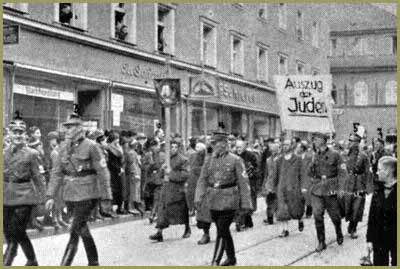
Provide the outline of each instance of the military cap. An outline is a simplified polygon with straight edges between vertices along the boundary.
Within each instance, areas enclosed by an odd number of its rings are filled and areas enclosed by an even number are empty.
[[[60,137],[59,133],[56,131],[52,131],[48,133],[47,138],[50,140],[55,139],[59,139]]]
[[[73,125],[81,125],[82,123],[80,116],[76,113],[71,113],[67,121],[63,123],[64,126]]]
[[[212,137],[211,140],[213,142],[227,141],[228,139],[228,135],[227,133],[219,132],[214,132]]]
[[[104,136],[104,131],[101,129],[97,129],[95,130],[90,132],[88,136],[89,139],[95,140],[100,137]]]
[[[351,142],[361,142],[361,137],[357,134],[352,133],[351,135],[350,133],[349,140]]]
[[[16,130],[20,130],[24,132],[26,131],[26,126],[25,122],[19,119],[18,119],[11,121],[9,125],[9,130],[12,131]]]

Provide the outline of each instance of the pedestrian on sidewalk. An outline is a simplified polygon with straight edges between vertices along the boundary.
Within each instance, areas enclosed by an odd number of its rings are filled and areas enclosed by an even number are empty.
[[[14,119],[9,125],[11,144],[3,153],[4,159],[3,178],[4,197],[3,214],[3,230],[7,247],[3,256],[3,260],[4,266],[11,266],[13,261],[17,254],[18,245],[20,245],[27,259],[26,266],[37,266],[38,264],[32,244],[26,232],[27,225],[30,220],[31,214],[34,207],[43,202],[43,196],[45,192],[45,185],[39,169],[40,163],[39,156],[39,152],[26,146],[24,138],[26,134],[26,124],[20,119]]]
[[[312,205],[318,241],[318,245],[315,251],[320,252],[326,249],[325,236],[324,213],[325,209],[326,209],[335,227],[336,237],[338,245],[342,245],[343,241],[343,236],[341,226],[341,217],[338,199],[339,198],[343,197],[343,182],[347,176],[346,165],[343,161],[339,153],[331,149],[327,146],[328,134],[320,133],[316,133],[314,136],[314,141],[317,151],[313,158],[312,163],[309,169],[308,174],[312,179],[310,188]]]
[[[236,265],[236,258],[234,244],[229,228],[233,220],[237,210],[252,210],[249,180],[242,160],[237,156],[229,152],[228,147],[228,135],[224,133],[214,133],[212,140],[213,148],[213,155],[209,158],[207,158],[202,168],[200,177],[198,181],[195,196],[195,203],[198,204],[205,200],[209,205],[211,216],[217,227],[217,234],[213,258],[212,265],[231,266]],[[220,264],[224,251],[226,251],[227,259]]]
[[[289,236],[289,228],[288,230],[289,220],[294,219],[298,220],[298,229],[302,232],[304,228],[304,224],[302,220],[302,217],[304,213],[304,205],[305,203],[303,195],[305,194],[306,190],[304,186],[305,182],[302,172],[302,161],[300,157],[294,154],[294,152],[296,145],[293,140],[286,139],[283,143],[283,154],[277,162],[272,177],[274,187],[277,191],[277,199],[278,203],[277,214],[277,220],[281,222],[282,226],[282,232],[278,237],[285,237]]]
[[[390,156],[384,156],[379,159],[377,170],[378,178],[377,187],[373,194],[370,207],[366,237],[369,251],[373,251],[373,266],[389,266],[389,256],[391,266],[397,266],[397,190],[397,159]]]
[[[160,204],[158,208],[159,210],[157,214],[157,223],[156,227],[158,230],[155,234],[150,236],[150,239],[162,242],[163,240],[162,230],[167,228],[171,225],[185,224],[185,230],[182,238],[189,238],[191,234],[191,230],[189,224],[189,215],[184,186],[189,176],[189,166],[188,159],[182,155],[179,151],[180,144],[176,141],[172,141],[171,144],[170,168],[166,167],[166,163],[162,166],[163,174],[168,176],[163,179],[163,185],[161,191]]]
[[[50,178],[49,186],[47,190],[47,196],[46,209],[51,210],[54,205],[54,197],[62,184],[64,189],[63,195],[69,211],[72,212],[73,219],[70,231],[70,238],[61,262],[61,266],[70,266],[78,249],[79,238],[81,237],[83,242],[87,257],[89,266],[95,266],[99,265],[98,252],[93,238],[89,230],[87,222],[92,211],[100,198],[105,199],[111,199],[111,193],[110,189],[104,188],[106,184],[107,164],[105,159],[96,143],[86,138],[80,117],[75,113],[63,124],[66,131],[66,141],[61,148]]]

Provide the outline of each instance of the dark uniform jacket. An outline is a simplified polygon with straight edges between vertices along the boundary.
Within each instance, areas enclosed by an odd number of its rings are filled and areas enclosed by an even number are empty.
[[[28,205],[40,204],[43,200],[45,191],[45,185],[39,168],[40,164],[39,156],[39,152],[28,147],[24,146],[14,152],[14,146],[9,146],[4,152],[4,161],[3,174],[4,188],[3,192],[4,204],[5,206]]]
[[[367,184],[369,168],[369,163],[368,158],[364,153],[360,152],[351,153],[348,157],[346,164],[348,175],[345,186],[345,191],[355,193],[363,192],[367,192]]]
[[[105,159],[95,142],[85,138],[81,137],[69,145],[66,143],[62,146],[54,167],[51,174],[51,177],[47,192],[47,196],[53,197],[62,183],[64,190],[63,196],[65,201],[81,201],[100,198],[107,199],[111,199],[111,193],[109,189],[102,188],[99,186],[106,186],[107,164]],[[98,181],[102,182],[100,185]]]
[[[324,151],[320,151],[314,155],[314,160],[310,166],[308,175],[312,178],[311,188],[310,190],[312,194],[319,196],[327,196],[336,195],[339,190],[343,190],[343,185],[345,181],[347,174],[346,169],[346,165],[343,161],[339,153],[327,147]]]
[[[163,183],[163,173],[161,169],[161,167],[165,161],[165,153],[160,151],[153,151],[151,150],[145,153],[145,157],[144,164],[146,168],[145,169],[146,171],[145,184],[162,185]]]
[[[163,187],[165,188],[166,200],[165,200],[167,204],[173,203],[179,201],[186,201],[184,189],[184,185],[187,180],[189,176],[189,164],[188,159],[179,153],[172,156],[170,161],[171,171],[169,175],[169,182],[165,182]]]
[[[195,203],[201,203],[203,198],[208,203],[211,210],[223,210],[250,209],[254,208],[253,207],[251,202],[249,180],[243,162],[238,156],[228,152],[217,155],[213,154],[213,156],[207,158],[202,168],[200,177],[198,181],[195,196]]]
[[[246,172],[248,176],[251,188],[256,188],[257,180],[258,167],[258,163],[256,153],[246,150],[245,150],[238,156],[241,157],[245,165]]]
[[[393,187],[390,193],[386,199],[384,192],[385,190],[383,184],[378,184],[377,188],[374,192],[371,202],[368,220],[367,232],[366,237],[367,241],[379,246],[389,249],[395,245],[397,240],[397,197],[396,199],[397,191],[397,184]]]

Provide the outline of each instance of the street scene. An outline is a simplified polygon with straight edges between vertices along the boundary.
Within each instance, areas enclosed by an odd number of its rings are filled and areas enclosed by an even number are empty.
[[[276,3],[3,3],[3,266],[361,266],[397,266],[397,3],[313,4]]]

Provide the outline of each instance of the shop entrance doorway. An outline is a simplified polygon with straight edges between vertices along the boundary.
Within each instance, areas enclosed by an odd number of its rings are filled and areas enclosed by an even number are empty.
[[[103,95],[101,90],[79,90],[77,96],[77,101],[82,119],[84,121],[84,125],[86,129],[90,129],[103,128],[103,115],[102,111],[104,106],[102,105],[104,104],[103,99]]]

